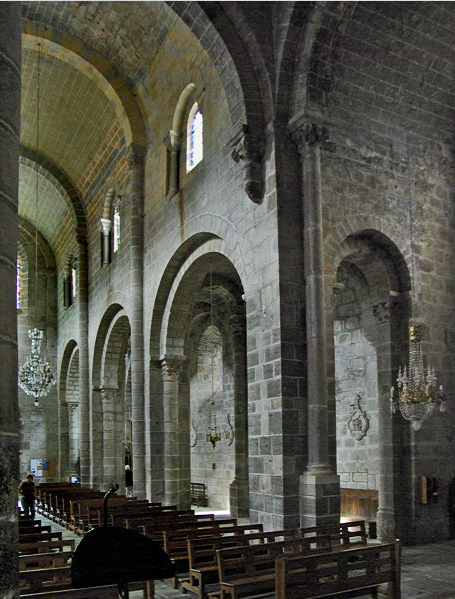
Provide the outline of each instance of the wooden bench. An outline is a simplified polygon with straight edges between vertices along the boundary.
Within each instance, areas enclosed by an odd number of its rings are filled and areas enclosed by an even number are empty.
[[[71,573],[71,568],[67,565],[66,567],[30,570],[19,572],[19,582],[21,597],[27,597],[31,599],[32,597],[53,599],[74,597],[86,599],[89,595],[95,599],[103,597],[114,597],[117,599],[119,595],[117,585],[111,585],[95,587],[89,587],[89,589],[97,589],[92,592],[84,588],[76,589],[72,588]],[[153,581],[129,582],[129,590],[142,590],[144,599],[153,599],[154,595],[154,586]]]
[[[221,599],[235,599],[246,596],[273,592],[275,588],[275,562],[276,558],[286,553],[303,554],[331,552],[330,541],[329,537],[301,537],[278,542],[266,543],[255,545],[241,546],[217,551],[217,556],[220,592]]]
[[[286,540],[300,537],[297,529],[240,534],[229,536],[229,535],[214,537],[204,537],[194,538],[188,537],[189,579],[179,581],[183,592],[190,591],[194,593],[201,599],[206,599],[207,595],[206,590],[207,585],[219,582],[217,556],[217,551],[220,550],[243,545],[256,544]]]
[[[75,548],[75,543],[74,539],[64,539],[60,540],[52,541],[47,541],[19,542],[19,554],[30,554],[45,553],[59,551],[61,552],[67,549],[74,552]]]
[[[364,520],[356,520],[356,521],[337,523],[339,524],[331,524],[321,525],[299,529],[299,534],[304,537],[318,535],[329,535],[332,542],[332,546],[339,544],[343,545],[345,548],[360,545],[366,545],[367,541],[366,524]]]
[[[223,524],[219,525],[221,523],[229,522],[229,520],[218,521],[214,520],[209,526],[195,527],[186,529],[168,530],[163,530],[163,540],[164,550],[176,566],[176,576],[170,580],[174,583],[174,588],[178,588],[180,575],[184,572],[188,572],[189,568],[188,539],[193,538],[223,536],[234,537],[249,532],[262,532],[262,524],[250,525]]]
[[[342,599],[371,593],[372,597],[378,597],[378,585],[387,584],[387,599],[400,599],[401,595],[400,586],[400,545],[397,541],[393,543],[373,545],[340,551],[334,553],[305,556],[278,556],[276,560],[276,572],[275,599],[319,599],[324,597]]]
[[[45,541],[52,541],[57,540],[62,541],[62,532],[58,531],[53,532],[33,533],[21,534],[19,540],[20,543],[25,543]]]
[[[19,555],[19,571],[34,569],[47,568],[54,568],[67,566],[69,561],[72,558],[74,551],[61,551],[53,552]]]
[[[206,492],[206,483],[200,483],[190,482],[191,487],[190,491],[191,495],[191,503],[200,507],[206,507],[208,500]]]
[[[42,524],[34,525],[33,524],[29,526],[21,525],[19,527],[19,536],[25,535],[28,534],[40,534],[46,532],[51,532],[51,526],[49,525],[40,525]]]
[[[119,595],[117,585],[107,585],[109,586],[85,587],[82,589],[76,589],[72,588],[55,591],[21,594],[21,599],[81,599],[82,596],[85,599],[118,599]],[[128,585],[129,591],[142,591],[142,595],[143,599],[154,599],[155,595],[154,590],[154,581],[145,581],[143,582],[133,582]]]
[[[21,595],[21,599],[81,599],[82,596],[85,599],[119,599],[118,589],[116,585],[107,585],[109,586],[87,587],[80,589],[73,589],[73,588],[62,590],[46,592],[41,592]],[[130,591],[142,591],[142,595],[143,599],[154,599],[154,581],[145,581],[143,582],[133,582],[128,585]]]

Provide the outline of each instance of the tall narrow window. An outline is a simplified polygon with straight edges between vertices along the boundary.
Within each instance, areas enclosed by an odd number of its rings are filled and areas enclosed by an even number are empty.
[[[72,301],[75,297],[77,292],[77,281],[76,266],[74,262],[73,263],[71,269],[71,297]]]
[[[22,308],[23,290],[23,281],[22,262],[20,256],[18,256],[16,264],[16,307],[18,311]]]
[[[113,250],[114,254],[120,247],[121,235],[121,224],[120,209],[119,202],[116,202],[114,206],[113,213]]]
[[[187,131],[187,172],[196,166],[203,158],[203,118],[196,102],[192,108],[189,115]]]

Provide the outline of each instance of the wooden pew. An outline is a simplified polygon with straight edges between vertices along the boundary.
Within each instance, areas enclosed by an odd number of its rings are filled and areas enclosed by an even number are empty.
[[[92,592],[85,589],[73,589],[71,579],[71,568],[68,566],[56,568],[47,568],[32,570],[27,570],[19,572],[19,582],[21,597],[26,597],[30,599],[33,597],[47,599],[69,598],[70,597],[86,599],[89,595],[95,599],[103,597],[112,597],[119,598],[117,585],[113,585],[94,587],[88,587],[97,590]],[[143,596],[147,599],[153,599],[154,595],[154,586],[153,581],[129,582],[129,590],[143,590]],[[115,590],[116,594],[110,592]]]
[[[82,589],[76,589],[70,588],[63,590],[23,594],[20,599],[81,599],[82,596],[85,599],[119,599],[118,588],[116,585],[107,585],[109,586],[86,587]],[[154,599],[155,595],[154,590],[154,581],[145,581],[143,582],[132,582],[128,584],[129,591],[142,591],[142,595],[143,599]]]
[[[275,588],[275,561],[277,557],[287,553],[295,553],[307,555],[313,553],[331,552],[330,541],[329,537],[318,537],[301,537],[278,542],[266,543],[254,545],[244,545],[229,549],[217,550],[217,556],[220,590],[220,599],[235,599],[246,596],[273,592]]]
[[[47,541],[19,542],[19,554],[30,554],[45,553],[59,551],[61,552],[67,549],[74,552],[75,548],[75,543],[74,539],[61,539],[63,540]]]
[[[193,527],[186,529],[180,529],[172,530],[164,529],[163,534],[164,550],[176,566],[176,575],[172,580],[175,589],[179,587],[179,578],[183,572],[188,572],[189,568],[188,539],[191,538],[204,537],[227,536],[232,537],[244,534],[247,532],[262,532],[262,524],[251,524],[243,525],[229,524],[230,520],[215,520],[207,526]]]
[[[40,534],[46,532],[51,532],[51,526],[49,525],[43,525],[39,524],[35,525],[33,524],[29,526],[21,525],[19,527],[19,536],[30,534]]]
[[[217,556],[217,551],[228,548],[244,545],[274,542],[296,538],[300,537],[298,529],[276,531],[248,533],[239,535],[211,537],[199,537],[194,538],[188,537],[189,579],[181,580],[180,583],[183,592],[190,591],[194,593],[201,599],[207,599],[206,588],[208,584],[219,583]]]
[[[20,543],[25,543],[45,541],[62,540],[62,532],[58,531],[53,532],[33,533],[21,534],[19,539]]]
[[[321,525],[312,527],[308,527],[299,529],[301,536],[330,535],[332,541],[332,545],[341,544],[344,548],[367,544],[366,524],[364,520],[356,520],[358,521],[345,522],[334,524]]]
[[[69,560],[71,559],[74,551],[60,551],[54,552],[19,555],[19,571],[34,569],[47,568],[54,568],[68,566]]]
[[[323,597],[350,599],[355,596],[371,593],[373,597],[378,597],[378,585],[387,584],[387,599],[401,599],[400,582],[400,545],[397,540],[395,543],[371,545],[367,547],[359,547],[333,553],[307,556],[278,556],[276,560],[276,572],[275,599],[319,599]],[[221,599],[227,596],[222,594]]]

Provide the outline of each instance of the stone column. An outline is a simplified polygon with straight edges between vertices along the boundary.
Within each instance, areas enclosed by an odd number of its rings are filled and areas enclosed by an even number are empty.
[[[116,426],[117,420],[116,399],[117,389],[113,388],[101,387],[101,394],[103,413],[102,423],[103,425],[103,483],[108,484],[119,482],[117,479],[118,475],[116,465],[116,449],[115,445],[116,437]]]
[[[17,220],[19,156],[21,69],[21,4],[17,2],[1,2],[0,7],[0,152],[1,156],[0,173],[0,279],[1,283],[0,304],[1,325],[0,336],[0,362],[2,366],[2,374],[0,378],[0,448],[1,454],[0,535],[0,597],[11,598],[19,597],[18,581],[17,534],[17,491],[19,472],[19,416],[17,398],[18,357],[17,339],[16,296]]]
[[[300,482],[300,509],[302,525],[315,525],[338,520],[340,512],[339,479],[332,470],[329,462],[328,443],[328,395],[326,305],[324,285],[322,203],[320,157],[320,145],[327,136],[326,130],[311,123],[303,123],[294,136],[302,162],[302,183],[304,230],[304,265],[306,312],[308,420],[308,466]]]
[[[380,392],[378,396],[378,434],[379,456],[379,471],[377,479],[379,505],[376,517],[378,538],[384,542],[395,540],[395,530],[394,473],[393,424],[390,412],[390,404],[388,395]],[[391,302],[386,302],[373,307],[373,315],[376,320],[379,341],[377,345],[378,376],[378,390],[389,389],[391,385],[390,376],[392,369],[391,340],[390,329],[393,325],[390,318]]]
[[[145,498],[146,490],[145,455],[145,417],[144,384],[143,293],[143,177],[144,163],[142,155],[131,150],[128,160],[130,172],[127,196],[131,205],[131,222],[130,267],[131,285],[130,291],[131,307],[131,378],[132,400],[132,443],[134,496],[138,498]]]
[[[87,244],[87,239],[84,231],[77,234],[78,250],[79,283],[78,296],[79,340],[78,344],[79,350],[79,417],[80,445],[79,449],[80,453],[80,470],[81,482],[85,484],[90,484],[91,474],[91,465],[93,456],[91,454],[91,426],[89,398],[89,364],[88,341],[88,273]]]
[[[110,262],[111,251],[110,240],[110,234],[112,227],[112,223],[110,219],[102,218],[100,220],[102,236],[102,262],[103,266],[108,265]]]
[[[224,430],[224,442],[228,442],[232,439],[235,449],[235,477],[230,486],[230,512],[233,517],[249,517],[249,495],[248,472],[248,433],[247,400],[246,359],[246,341],[245,320],[243,315],[234,315],[229,318],[230,329],[233,337],[234,357],[233,367],[234,371],[234,420],[232,430],[228,423]]]
[[[179,191],[179,174],[180,166],[179,161],[181,145],[181,135],[171,129],[170,134],[170,152],[169,175],[169,194],[173,195]]]
[[[68,434],[69,454],[69,472],[70,476],[80,476],[80,462],[79,433],[79,403],[72,401],[67,402],[68,426],[69,436]]]
[[[184,509],[182,506],[180,487],[180,466],[181,462],[180,449],[180,432],[182,424],[179,415],[179,380],[182,367],[185,361],[184,356],[165,356],[161,362],[163,381],[163,418],[164,440],[164,482],[165,486],[164,499],[164,505],[177,505],[179,509]]]

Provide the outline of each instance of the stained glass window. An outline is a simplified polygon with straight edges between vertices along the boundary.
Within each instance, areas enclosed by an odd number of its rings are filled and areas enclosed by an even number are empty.
[[[189,171],[197,165],[203,159],[203,118],[196,102],[190,112],[188,121],[187,140],[187,171]]]

